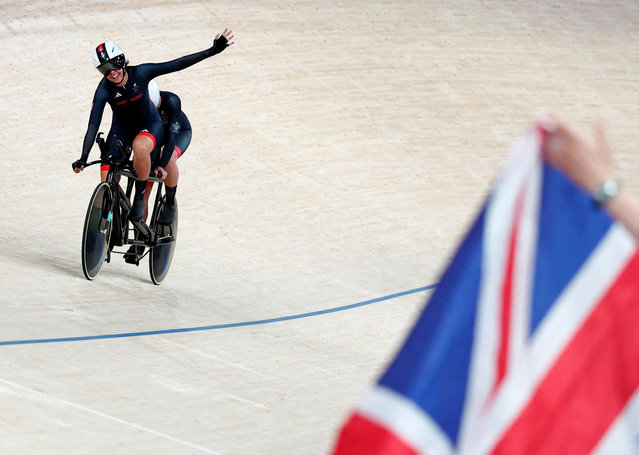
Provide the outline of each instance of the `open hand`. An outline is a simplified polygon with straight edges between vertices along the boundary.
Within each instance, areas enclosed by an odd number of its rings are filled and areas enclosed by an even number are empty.
[[[234,41],[232,41],[234,37],[231,30],[227,28],[223,31],[221,35],[218,33],[215,38],[215,40],[217,40],[222,36],[225,38],[228,43],[228,47],[234,44]]]
[[[218,33],[215,38],[213,43],[212,50],[213,50],[212,55],[215,55],[221,52],[226,48],[234,44],[234,41],[232,41],[234,37],[230,29],[226,29],[220,34]]]

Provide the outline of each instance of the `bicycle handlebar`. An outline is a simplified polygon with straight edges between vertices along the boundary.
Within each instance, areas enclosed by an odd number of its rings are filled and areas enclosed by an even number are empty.
[[[129,159],[131,152],[131,148],[125,148],[119,139],[116,144],[119,154],[114,156],[109,156],[106,160],[102,159],[92,161],[83,166],[85,168],[99,163],[106,164],[117,165],[119,168],[118,173],[127,177],[137,179],[138,175],[133,166],[133,161]],[[99,146],[103,156],[107,155],[108,152],[106,143],[103,137],[103,133],[99,132],[96,139],[96,142]],[[150,175],[147,180],[154,182],[162,182],[162,179]]]
[[[102,163],[102,160],[96,160],[87,163],[83,166],[85,169],[90,166],[97,164]]]
[[[113,165],[117,165],[121,170],[125,170],[130,172],[135,179],[138,176],[134,168],[132,162],[129,158],[131,154],[131,147],[125,147],[119,139],[115,144],[118,151],[118,155],[109,155],[106,142],[103,137],[103,133],[99,132],[97,135],[96,141],[101,151],[101,156],[107,158],[105,159],[97,160],[87,164],[85,167],[94,164],[100,163]]]

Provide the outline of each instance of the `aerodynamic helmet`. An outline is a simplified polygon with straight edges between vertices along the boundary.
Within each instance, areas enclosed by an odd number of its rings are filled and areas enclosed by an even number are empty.
[[[100,44],[96,47],[92,55],[94,65],[105,77],[113,70],[119,70],[124,68],[128,63],[122,50],[114,43],[109,41]]]

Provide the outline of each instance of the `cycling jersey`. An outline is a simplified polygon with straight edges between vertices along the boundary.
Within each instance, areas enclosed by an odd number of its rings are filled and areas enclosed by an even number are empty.
[[[152,138],[157,149],[163,137],[163,130],[161,118],[157,110],[149,99],[148,82],[152,79],[161,75],[179,71],[195,64],[217,53],[214,44],[211,48],[170,61],[162,63],[149,63],[136,66],[127,66],[125,70],[129,76],[125,86],[119,87],[104,78],[99,84],[94,95],[88,126],[83,143],[81,160],[86,161],[93,145],[102,119],[104,108],[107,103],[111,106],[112,114],[111,129],[106,141],[113,150],[116,139],[120,139],[125,146],[131,145],[135,137],[139,134],[146,134]]]

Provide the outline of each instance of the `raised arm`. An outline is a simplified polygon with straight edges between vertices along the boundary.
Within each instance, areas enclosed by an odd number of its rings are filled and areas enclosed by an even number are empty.
[[[589,143],[581,138],[565,124],[555,118],[547,118],[542,120],[542,125],[548,132],[544,145],[544,158],[547,162],[560,170],[585,190],[612,216],[619,221],[639,240],[639,197],[627,189],[623,187],[616,177],[613,154],[606,141],[602,125],[596,125],[594,145]]]
[[[149,78],[153,78],[165,74],[167,74],[185,69],[207,58],[218,54],[228,47],[234,44],[232,31],[226,28],[222,34],[217,34],[211,47],[202,51],[187,55],[167,62],[159,63],[152,63],[139,66],[148,72]]]

